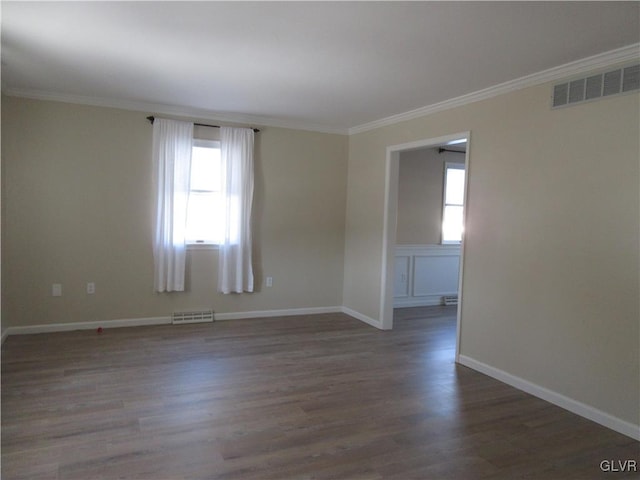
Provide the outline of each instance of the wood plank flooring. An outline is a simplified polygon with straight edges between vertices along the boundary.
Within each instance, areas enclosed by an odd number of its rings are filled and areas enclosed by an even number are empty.
[[[234,321],[194,325],[107,329],[101,335],[90,331],[8,337],[2,348],[2,479],[6,479],[360,479],[551,479],[638,478],[638,472],[601,472],[600,461],[634,459],[640,464],[639,443],[506,385],[454,363],[455,307],[398,309],[394,331],[384,333],[342,314]]]

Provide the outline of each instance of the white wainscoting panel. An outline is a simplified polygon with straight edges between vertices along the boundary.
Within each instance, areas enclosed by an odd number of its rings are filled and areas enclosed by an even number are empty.
[[[395,268],[394,291],[394,298],[407,297],[410,295],[409,286],[409,280],[411,269],[411,256],[405,255],[395,255]]]
[[[400,245],[396,247],[395,258],[395,284],[394,307],[425,306],[442,304],[442,297],[448,295],[457,295],[460,258],[460,245]]]

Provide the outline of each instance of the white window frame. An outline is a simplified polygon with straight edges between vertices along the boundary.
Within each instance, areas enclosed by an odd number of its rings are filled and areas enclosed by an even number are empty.
[[[460,206],[464,212],[465,193],[463,184],[463,200],[461,204],[453,203],[447,203],[446,195],[447,187],[447,177],[449,169],[456,169],[465,171],[465,178],[466,176],[466,169],[464,163],[452,162],[444,162],[443,183],[442,205],[441,222],[441,245],[460,245],[463,240],[444,240],[444,231],[445,211],[447,206]],[[462,225],[462,237],[464,237],[464,224]],[[465,185],[466,183],[466,177],[465,179]]]
[[[187,239],[186,243],[187,249],[192,250],[215,250],[219,248],[219,244],[217,242],[210,240],[199,240]],[[219,140],[194,139],[192,143],[192,147],[213,148],[220,149],[221,147]]]

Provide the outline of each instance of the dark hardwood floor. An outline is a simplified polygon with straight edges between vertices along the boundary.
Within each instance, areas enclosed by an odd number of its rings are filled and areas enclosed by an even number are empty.
[[[476,479],[538,478],[543,479],[637,478],[639,473],[601,472],[600,461],[634,459],[640,464],[639,443],[506,385],[454,363],[455,307],[398,309],[394,331],[384,333],[342,314],[220,322],[215,324],[108,329],[98,336],[95,330],[9,337],[2,348],[2,479],[14,479]]]

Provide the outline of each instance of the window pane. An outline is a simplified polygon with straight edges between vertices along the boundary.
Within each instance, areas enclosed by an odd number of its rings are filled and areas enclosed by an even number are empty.
[[[202,193],[192,192],[189,199],[186,240],[193,242],[197,240],[218,243],[222,236],[221,222],[218,220],[221,218],[220,211],[220,193]]]
[[[189,243],[194,243],[198,241],[219,243],[222,236],[222,231],[220,210],[221,166],[220,149],[216,146],[197,145],[192,146],[191,183],[187,217],[186,238]]]
[[[463,206],[445,206],[443,218],[443,242],[458,242],[462,240],[463,224]]]
[[[192,150],[191,179],[191,190],[220,191],[221,172],[220,149],[194,146]]]
[[[465,170],[460,168],[452,168],[448,167],[446,173],[445,205],[446,204],[462,205],[464,197],[464,186]]]

